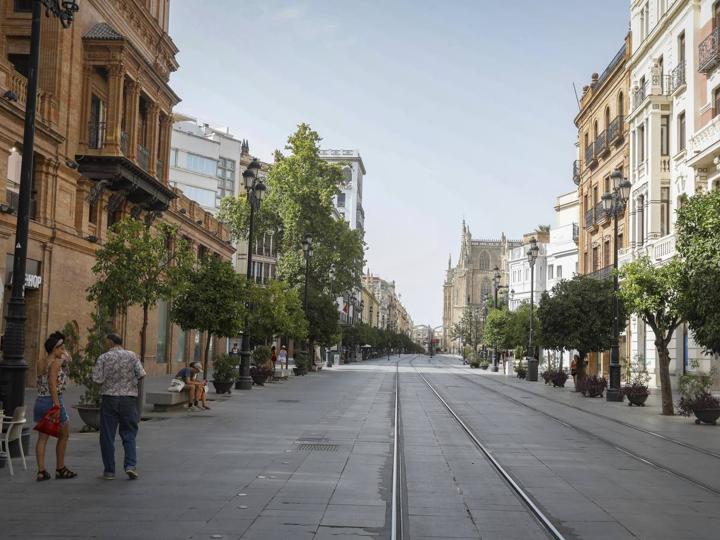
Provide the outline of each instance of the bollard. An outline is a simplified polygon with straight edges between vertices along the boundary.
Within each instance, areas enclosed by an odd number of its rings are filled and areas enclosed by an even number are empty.
[[[539,362],[537,359],[530,357],[526,357],[527,365],[528,365],[527,380],[535,382],[538,381],[538,366]]]

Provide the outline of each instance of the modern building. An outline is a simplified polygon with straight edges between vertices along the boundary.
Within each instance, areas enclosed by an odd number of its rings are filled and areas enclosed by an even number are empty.
[[[481,308],[484,304],[485,298],[493,298],[493,280],[496,266],[502,273],[501,285],[508,285],[507,264],[511,250],[521,245],[520,241],[508,240],[503,232],[500,239],[473,239],[469,228],[463,219],[459,260],[456,266],[452,267],[451,258],[448,262],[448,267],[443,289],[443,331],[442,348],[449,352],[458,353],[461,349],[461,342],[450,337],[452,327],[460,321],[466,308]]]
[[[602,196],[612,191],[611,173],[619,168],[626,177],[629,173],[629,148],[626,123],[629,111],[629,92],[630,86],[628,64],[633,44],[629,33],[617,53],[599,76],[596,72],[592,75],[590,85],[584,87],[580,103],[580,110],[575,119],[578,134],[579,158],[573,163],[573,180],[577,187],[580,215],[578,243],[578,273],[600,279],[610,278],[614,260],[615,244],[613,219],[603,210]],[[610,351],[588,353],[588,372],[608,375]],[[625,211],[618,216],[618,248],[623,249],[629,245],[627,219],[631,209],[626,204]],[[620,344],[620,357],[627,357],[627,344],[623,333]]]
[[[720,155],[720,121],[720,51],[718,43],[720,12],[719,3],[708,0],[677,0],[673,2],[633,2],[631,6],[632,54],[628,61],[632,98],[628,119],[630,159],[629,178],[631,182],[629,240],[620,257],[620,263],[645,256],[658,266],[675,256],[675,227],[676,211],[687,197],[706,190],[718,188]],[[707,372],[717,362],[704,354],[694,342],[687,327],[684,323],[677,329],[669,346],[671,357],[670,371],[673,383],[697,361],[700,370]],[[633,315],[629,327],[629,359],[634,365],[645,366],[654,379],[650,382],[659,383],[653,331]]]
[[[57,17],[42,17],[40,65],[32,198],[29,231],[26,300],[28,313],[25,357],[29,365],[27,382],[35,383],[35,368],[45,336],[69,322],[80,330],[82,341],[94,307],[85,300],[87,287],[94,282],[92,271],[96,249],[106,241],[109,226],[127,216],[176,224],[196,251],[230,259],[233,253],[227,230],[208,213],[169,184],[169,159],[173,108],[179,100],[169,85],[170,74],[177,69],[176,48],[168,33],[169,1],[109,2],[84,1],[70,29],[63,29]],[[0,2],[0,97],[0,134],[0,175],[5,187],[0,192],[0,246],[6,256],[0,260],[0,276],[3,282],[3,306],[7,306],[12,268],[27,83],[32,1]],[[172,373],[180,363],[193,359],[199,338],[194,332],[185,332],[169,322],[167,305],[161,302],[150,314],[148,337],[149,348],[145,366],[149,373]],[[129,348],[138,350],[142,312],[134,306],[126,316],[115,321]]]

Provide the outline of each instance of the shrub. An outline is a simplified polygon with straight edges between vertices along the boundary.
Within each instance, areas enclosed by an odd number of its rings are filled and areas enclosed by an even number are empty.
[[[649,380],[649,374],[643,371],[636,374],[632,379],[630,383],[623,386],[622,393],[627,397],[649,395],[649,390],[647,383]]]
[[[696,410],[720,408],[720,400],[711,394],[712,378],[712,374],[686,374],[681,377],[679,381],[679,389],[681,397],[678,403],[679,414],[685,416],[689,416]]]
[[[607,380],[602,376],[592,375],[584,378],[580,385],[580,390],[584,396],[589,397],[600,395],[604,392],[607,387]]]
[[[568,373],[563,370],[553,372],[552,381],[553,387],[564,387],[565,384],[568,378]]]
[[[225,354],[217,357],[213,360],[213,377],[216,382],[232,382],[236,379],[238,357]]]
[[[270,363],[272,356],[272,352],[269,346],[258,346],[253,350],[252,355],[252,362],[258,366],[265,366]]]

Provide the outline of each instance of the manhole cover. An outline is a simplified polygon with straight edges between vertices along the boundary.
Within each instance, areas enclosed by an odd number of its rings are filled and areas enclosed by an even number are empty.
[[[284,403],[299,403],[299,400],[285,399],[279,399],[281,400],[277,400],[277,402]]]
[[[334,444],[322,443],[297,443],[297,451],[336,451],[338,446],[339,445]]]
[[[325,437],[302,437],[296,441],[296,444],[307,443],[324,443],[328,442],[329,439]]]

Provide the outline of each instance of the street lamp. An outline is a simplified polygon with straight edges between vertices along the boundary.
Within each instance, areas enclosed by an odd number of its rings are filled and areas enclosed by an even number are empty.
[[[258,173],[261,167],[260,163],[255,157],[242,174],[250,209],[248,233],[248,244],[246,277],[249,282],[253,277],[252,259],[253,251],[254,227],[255,215],[266,192],[266,187]],[[252,380],[250,376],[250,352],[249,317],[246,312],[241,349],[241,361],[239,371],[239,378],[235,385],[235,389],[244,390],[252,389]],[[252,307],[249,302],[246,306],[249,312]]]
[[[309,271],[309,264],[313,254],[313,240],[312,235],[306,234],[302,242],[302,246],[305,262],[305,281],[304,286],[303,309],[306,318],[309,322],[308,311],[308,293]],[[308,336],[307,345],[307,351],[308,355],[307,359],[309,367],[310,357],[310,351],[309,349],[310,341]]]
[[[614,252],[613,267],[615,271],[613,275],[613,287],[614,291],[613,300],[614,313],[613,322],[613,332],[611,348],[611,360],[609,368],[609,387],[606,394],[607,401],[623,401],[623,394],[620,388],[619,335],[619,317],[620,319],[618,292],[619,285],[617,272],[618,266],[618,218],[624,215],[626,203],[630,194],[631,184],[629,180],[624,178],[621,168],[616,168],[611,175],[613,187],[612,193],[605,193],[602,197],[603,208],[608,216],[612,216],[614,223]]]
[[[42,10],[44,7],[47,16],[53,15],[58,18],[65,29],[70,26],[79,7],[75,1],[45,0],[33,0],[29,62],[26,92],[24,131],[18,206],[17,213],[12,286],[6,318],[3,358],[0,362],[0,401],[4,402],[5,408],[12,415],[15,408],[24,404],[24,394],[27,366],[24,356],[26,309],[24,294],[31,194],[33,181],[33,160],[39,72],[39,60]],[[5,93],[5,99],[11,99],[17,95]]]
[[[534,295],[534,267],[539,251],[539,247],[536,239],[534,236],[530,241],[530,246],[527,252],[527,259],[530,267],[531,273],[530,310],[529,329],[528,356],[528,370],[527,377],[529,381],[538,381],[538,360],[535,358],[533,340],[533,325]]]
[[[494,291],[494,308],[497,309],[498,307],[498,291],[501,289],[506,289],[509,287],[506,285],[500,285],[502,275],[498,266],[495,266],[494,271],[493,281]],[[493,344],[493,363],[491,369],[492,372],[498,372],[498,365],[497,344]]]

